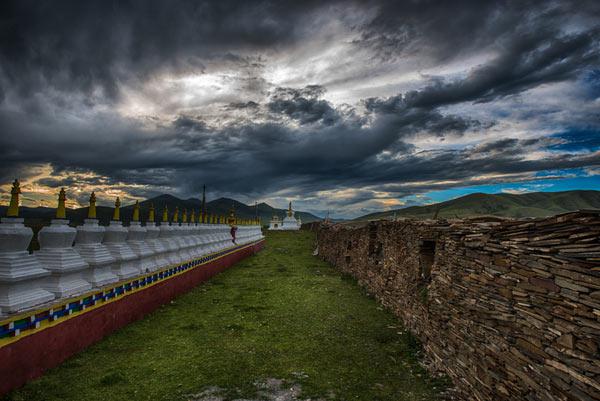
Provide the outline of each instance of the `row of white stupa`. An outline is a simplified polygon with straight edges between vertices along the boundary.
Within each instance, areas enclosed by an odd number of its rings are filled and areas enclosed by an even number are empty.
[[[263,238],[259,224],[238,226],[234,244],[228,224],[175,223],[164,222],[160,225],[154,222],[153,209],[145,226],[139,222],[139,206],[134,211],[134,219],[127,228],[119,220],[119,204],[117,199],[114,218],[107,227],[100,226],[96,218],[87,218],[82,226],[70,227],[64,213],[64,190],[61,191],[57,218],[51,221],[51,225],[42,228],[38,234],[40,249],[32,254],[26,251],[33,235],[32,229],[23,225],[23,218],[18,218],[18,196],[20,192],[17,180],[13,188],[8,217],[0,219],[0,315],[15,313],[57,299],[66,298],[111,284],[194,259],[235,246],[246,244]],[[95,198],[93,194],[90,200],[90,216],[95,217]]]

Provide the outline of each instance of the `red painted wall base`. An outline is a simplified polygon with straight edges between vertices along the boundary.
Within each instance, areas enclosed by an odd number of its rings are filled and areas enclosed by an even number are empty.
[[[217,259],[141,291],[133,293],[123,298],[94,309],[56,325],[30,335],[0,348],[0,395],[19,387],[31,380],[40,376],[47,370],[55,366],[116,330],[143,317],[179,295],[186,292],[239,261],[259,251],[265,243],[261,242]]]

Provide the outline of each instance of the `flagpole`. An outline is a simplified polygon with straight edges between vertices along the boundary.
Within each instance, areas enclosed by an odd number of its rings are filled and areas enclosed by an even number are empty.
[[[206,186],[204,183],[203,187],[202,204],[201,203],[202,222],[206,221],[205,220],[206,214],[206,198],[205,194]]]

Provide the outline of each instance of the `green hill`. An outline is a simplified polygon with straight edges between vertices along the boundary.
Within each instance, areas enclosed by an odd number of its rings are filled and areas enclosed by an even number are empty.
[[[383,212],[368,214],[354,220],[368,220],[388,218],[392,216],[422,219],[434,218],[437,214],[437,218],[460,218],[480,216],[492,216],[516,218],[529,217],[543,217],[583,209],[600,209],[600,191],[588,190],[577,190],[561,192],[536,192],[517,195],[513,194],[493,194],[475,193],[451,200],[426,206],[415,206]]]

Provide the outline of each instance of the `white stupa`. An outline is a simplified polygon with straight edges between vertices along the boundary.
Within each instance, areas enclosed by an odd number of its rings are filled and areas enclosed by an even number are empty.
[[[277,215],[274,215],[270,221],[269,226],[269,230],[279,230],[281,229],[282,221]]]
[[[292,209],[292,204],[290,201],[286,217],[281,221],[277,215],[273,216],[273,219],[270,221],[269,230],[299,230],[301,226],[301,220],[294,217],[294,213]]]

